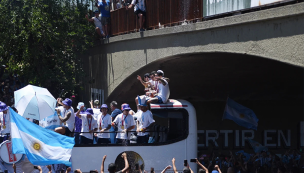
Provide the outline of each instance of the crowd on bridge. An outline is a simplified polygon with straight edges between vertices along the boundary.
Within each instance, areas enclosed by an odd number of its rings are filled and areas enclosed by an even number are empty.
[[[113,1],[107,0],[99,0],[101,1],[96,0],[95,5],[99,9],[94,12],[94,17],[90,18],[89,19],[88,15],[85,16],[88,21],[94,23],[96,28],[95,29],[96,32],[100,38],[109,38],[111,34],[110,32],[111,22],[111,14],[110,12],[115,9],[123,8],[130,9],[134,8],[134,12],[138,19],[139,23],[139,31],[145,31],[144,26],[146,14],[146,9],[145,0],[117,0]]]

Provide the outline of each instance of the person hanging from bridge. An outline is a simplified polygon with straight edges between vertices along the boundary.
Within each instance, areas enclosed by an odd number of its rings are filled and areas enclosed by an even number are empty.
[[[131,4],[127,7],[130,9],[134,7],[134,12],[137,17],[139,21],[140,28],[139,30],[140,32],[145,31],[143,28],[145,22],[146,12],[145,0],[132,0]]]
[[[8,113],[8,108],[9,108],[5,103],[0,101],[0,129],[1,127],[0,134],[0,143],[1,143],[9,138],[10,134],[10,117]]]
[[[82,127],[80,137],[81,135],[81,144],[93,144],[93,132],[97,131],[98,127],[97,125],[97,121],[93,116],[93,112],[92,108],[88,108],[86,111],[81,113],[81,112],[84,108],[84,106],[81,106],[79,110],[77,111],[76,116],[80,118],[82,121]]]
[[[105,35],[103,31],[102,22],[101,24],[102,19],[100,18],[102,18],[98,10],[97,9],[94,13],[95,17],[92,17],[90,20],[87,14],[85,17],[88,20],[86,21],[93,22],[94,22],[96,28],[95,29],[96,32],[100,38],[105,37]]]
[[[60,101],[63,99],[59,98],[58,97],[57,102],[62,105],[64,106],[61,106],[56,109],[58,117],[64,125],[63,127],[57,127],[54,131],[63,135],[69,136],[73,135],[75,123],[74,110],[72,106],[72,100],[68,98],[64,99],[66,100]]]
[[[131,109],[128,104],[125,104],[123,107],[123,113],[116,116],[115,120],[112,122],[112,126],[117,126],[118,128],[118,132],[116,136],[116,143],[119,144],[129,144],[130,140],[131,133],[128,132],[135,128],[135,123],[132,115],[128,114]]]
[[[107,144],[111,142],[110,139],[110,133],[108,133],[110,128],[111,128],[111,117],[108,113],[109,109],[106,104],[103,104],[100,108],[101,112],[102,113],[98,115],[97,119],[98,133],[94,134],[97,136],[98,140],[97,139],[97,144]]]

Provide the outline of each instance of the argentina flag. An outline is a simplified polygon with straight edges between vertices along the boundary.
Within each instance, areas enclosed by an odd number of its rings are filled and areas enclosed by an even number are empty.
[[[223,117],[223,119],[229,119],[233,121],[239,125],[249,129],[257,130],[258,123],[258,119],[255,114],[252,110],[236,102],[229,98],[228,97],[227,101]]]
[[[27,120],[9,108],[11,124],[11,137],[13,145],[12,146],[12,150],[14,154],[26,154],[30,162],[35,165],[64,164],[71,167],[71,162],[69,162],[74,144],[74,138],[64,136],[55,132],[41,127]]]

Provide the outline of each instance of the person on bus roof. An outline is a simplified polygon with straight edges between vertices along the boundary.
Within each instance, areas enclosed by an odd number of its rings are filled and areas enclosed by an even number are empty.
[[[110,104],[111,112],[112,110],[111,117],[111,121],[115,120],[115,119],[117,115],[123,113],[121,112],[123,111],[119,110],[118,105],[116,101],[112,101]],[[118,127],[114,127],[112,126],[110,130],[111,134],[110,133],[111,143],[116,143],[116,135],[115,131],[119,130],[116,128]]]
[[[10,117],[8,113],[8,111],[9,107],[3,102],[0,101],[0,142],[7,140],[9,138],[10,128],[11,130],[10,126],[11,122],[10,124]]]
[[[123,113],[116,116],[115,120],[112,122],[112,126],[117,126],[118,128],[117,134],[116,136],[117,144],[121,144],[124,143],[129,144],[130,140],[131,133],[127,132],[135,128],[135,123],[132,115],[129,114],[129,112],[131,109],[128,104],[127,104],[123,106]]]
[[[107,113],[109,109],[108,108],[106,104],[103,104],[100,108],[101,112],[102,113],[98,115],[97,120],[98,132],[96,135],[98,138],[97,143],[100,144],[106,144],[110,143],[110,134],[106,132],[108,132],[111,127],[111,116]],[[104,133],[105,131],[106,133]]]
[[[62,105],[64,106],[60,106],[57,110],[57,114],[62,123],[63,122],[65,126],[61,127],[57,127],[54,131],[63,135],[69,136],[74,132],[75,120],[74,114],[74,110],[72,106],[72,100],[68,98],[64,99],[66,100],[60,101],[63,99],[59,98],[58,97],[57,102]]]
[[[93,116],[93,110],[90,108],[89,108],[84,112],[81,113],[81,112],[84,108],[84,106],[81,106],[79,110],[77,111],[76,116],[80,118],[82,121],[82,127],[80,137],[81,135],[81,144],[93,144],[93,132],[97,131],[97,122],[95,118]]]
[[[131,109],[129,112],[130,115],[135,115],[135,112]],[[123,106],[127,104],[128,103],[123,103],[121,106],[121,110],[123,110]]]
[[[151,111],[148,110],[148,107],[146,97],[141,97],[141,98],[138,96],[139,105],[137,106],[140,106],[141,111],[137,116],[137,131],[136,129],[137,135],[137,143],[140,144],[144,143],[148,143],[149,137],[149,132],[147,132],[147,130],[155,121],[151,112]]]
[[[99,101],[100,100],[95,100],[94,103],[92,99],[90,102],[89,100],[90,105],[93,110],[94,115],[93,115],[96,120],[98,116],[100,114],[101,114],[100,106]]]

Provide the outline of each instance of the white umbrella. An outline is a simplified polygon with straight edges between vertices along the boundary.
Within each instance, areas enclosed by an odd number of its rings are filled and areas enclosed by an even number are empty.
[[[25,87],[14,92],[15,104],[16,109],[18,110],[18,114],[26,118],[30,118],[38,120],[41,120],[48,116],[53,115],[55,111],[56,102],[58,102],[56,100],[47,89],[31,85],[30,85],[25,86]]]

